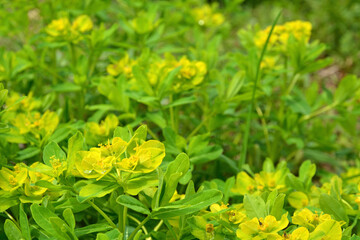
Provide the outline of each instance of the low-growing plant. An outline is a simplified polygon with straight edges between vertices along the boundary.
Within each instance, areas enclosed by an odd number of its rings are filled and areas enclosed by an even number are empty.
[[[0,12],[6,17],[0,32],[5,34],[0,40],[10,44],[0,50],[0,221],[0,238],[17,239],[109,239],[296,239],[309,240],[332,239],[358,239],[360,207],[359,133],[358,129],[360,85],[356,75],[347,75],[334,87],[315,74],[332,63],[332,59],[324,55],[328,46],[312,38],[312,23],[296,20],[281,23],[281,12],[268,28],[237,23],[241,16],[235,9],[241,9],[241,1],[224,1],[219,4],[188,0],[167,2],[157,1],[34,1],[24,4],[20,1],[5,2]]]

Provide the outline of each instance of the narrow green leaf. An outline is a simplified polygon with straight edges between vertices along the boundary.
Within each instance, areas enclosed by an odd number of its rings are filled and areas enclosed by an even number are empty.
[[[205,190],[197,193],[187,198],[171,203],[167,206],[161,207],[154,209],[151,215],[153,218],[164,219],[179,216],[191,214],[198,211],[202,210],[206,208],[210,205],[219,201],[222,199],[222,194],[219,190],[211,189],[209,190]]]
[[[150,212],[148,208],[145,205],[135,198],[127,195],[120,195],[116,200],[116,202],[133,210],[137,212],[142,213],[148,215],[150,214]]]
[[[8,219],[6,219],[5,222],[4,226],[4,230],[5,234],[9,240],[19,240],[24,239],[22,235],[20,230],[19,229],[16,225],[15,223]]]
[[[28,219],[23,207],[23,206],[22,202],[20,205],[19,214],[19,221],[22,234],[26,240],[31,240],[30,229]]]

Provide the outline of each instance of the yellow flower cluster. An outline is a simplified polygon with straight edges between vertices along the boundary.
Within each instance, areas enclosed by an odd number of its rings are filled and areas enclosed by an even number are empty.
[[[84,37],[81,35],[89,31],[93,28],[93,24],[92,21],[89,16],[85,15],[81,15],[76,18],[71,24],[69,19],[65,17],[54,20],[45,28],[46,33],[50,36],[52,40],[61,39],[67,40],[68,41],[75,42],[75,43],[79,41]]]
[[[196,22],[201,26],[215,27],[219,26],[223,23],[225,19],[223,15],[220,13],[215,13],[213,9],[208,5],[204,5],[204,6],[197,8],[196,8],[192,10],[192,14]]]
[[[287,168],[278,168],[276,171],[272,172],[261,171],[260,173],[256,173],[253,178],[249,176],[246,172],[239,172],[236,178],[236,183],[232,190],[233,193],[241,195],[250,194],[259,194],[263,192],[268,190],[272,191],[276,189],[279,191],[285,191],[286,189],[285,179],[286,175],[289,171]]]
[[[53,173],[52,168],[41,163],[36,162],[28,167],[24,164],[19,164],[15,165],[13,170],[3,167],[0,171],[0,188],[6,192],[13,193],[17,190],[25,194],[25,196],[32,197],[42,196],[48,189],[44,187],[40,187],[35,185],[36,182],[43,180],[52,183],[55,179]],[[23,199],[19,200],[27,201]]]
[[[110,135],[118,125],[119,121],[117,117],[113,114],[109,114],[105,119],[99,123],[93,122],[87,122],[86,125],[85,135],[86,143],[90,144],[91,145],[95,145],[100,142],[104,141],[110,137]]]
[[[310,22],[298,21],[291,21],[293,22],[288,22],[283,25],[276,25],[271,36],[269,40],[269,48],[284,49],[284,46],[286,46],[291,35],[298,41],[303,41],[307,43],[310,39],[312,26]],[[263,47],[270,32],[272,26],[270,26],[265,29],[261,31],[257,32],[254,40],[255,44],[259,49]]]
[[[202,83],[207,72],[207,67],[205,63],[201,61],[191,61],[184,55],[180,60],[176,60],[172,55],[168,54],[165,59],[157,60],[153,61],[148,68],[147,75],[148,80],[151,85],[155,87],[159,85],[171,71],[178,67],[181,68],[174,81],[172,87],[174,91],[180,91],[192,88]],[[108,65],[107,70],[110,75],[115,76],[122,74],[134,84],[131,85],[137,86],[136,81],[133,77],[132,68],[138,61],[130,59],[127,53],[123,58],[113,64]]]
[[[121,74],[125,75],[127,79],[131,79],[133,76],[132,72],[132,68],[136,63],[137,62],[131,59],[130,59],[128,54],[125,55],[125,56],[116,62],[107,66],[107,71],[110,75],[115,76],[121,75]]]
[[[6,100],[6,105],[8,110],[4,113],[2,117],[2,121],[11,123],[16,129],[11,130],[14,135],[21,135],[31,133],[35,138],[40,139],[49,136],[54,132],[57,127],[59,123],[59,119],[58,115],[54,112],[48,110],[43,114],[37,111],[41,106],[41,102],[33,97],[33,94],[31,93],[27,96],[24,99],[20,100],[20,94],[14,93]]]
[[[155,140],[151,140],[144,142],[138,142],[134,136],[128,143],[119,137],[114,138],[105,145],[100,144],[99,147],[92,148],[88,151],[83,151],[79,152],[75,165],[79,175],[85,178],[95,178],[98,180],[105,176],[108,173],[115,167],[117,171],[122,171],[134,173],[149,173],[156,169],[161,163],[165,155],[165,146],[160,142]]]

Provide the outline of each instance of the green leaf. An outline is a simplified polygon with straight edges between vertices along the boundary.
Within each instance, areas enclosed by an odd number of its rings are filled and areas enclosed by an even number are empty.
[[[127,195],[120,195],[116,200],[116,202],[137,212],[149,215],[150,213],[149,209],[141,202],[135,198]]]
[[[52,167],[51,161],[53,156],[61,161],[65,161],[66,159],[66,155],[64,151],[58,146],[58,144],[52,141],[45,146],[43,153],[43,160],[45,164],[51,167]]]
[[[82,133],[78,131],[78,132],[69,139],[68,144],[68,153],[67,160],[68,164],[67,171],[67,176],[71,174],[71,172],[73,169],[74,168],[76,155],[78,151],[83,150],[84,140]]]
[[[131,135],[128,128],[126,127],[118,127],[116,128],[115,128],[114,132],[113,137],[119,137],[125,141],[127,142],[131,139]]]
[[[113,229],[109,224],[105,223],[99,223],[97,224],[93,224],[80,228],[76,228],[75,231],[76,236],[79,237],[93,233],[98,232],[104,232]]]
[[[341,103],[345,101],[349,98],[353,96],[355,96],[355,92],[359,89],[360,85],[360,82],[355,75],[351,75],[344,77],[340,82],[337,88],[336,89],[334,96],[334,100],[339,103]]]
[[[177,99],[171,103],[167,105],[164,106],[165,109],[172,107],[180,106],[183,105],[192,103],[197,101],[197,98],[193,95],[188,97],[183,97],[179,99]]]
[[[48,209],[44,207],[37,204],[32,204],[30,208],[32,215],[33,218],[38,225],[47,232],[58,239],[74,239],[72,238],[64,237],[63,233],[59,233],[59,229],[55,229],[54,227],[54,223],[59,224],[61,223],[61,226],[65,225],[67,226],[65,222],[62,220],[54,213]]]
[[[283,213],[283,208],[284,204],[285,194],[281,193],[275,199],[271,207],[270,215],[274,216],[277,220],[280,220]]]
[[[288,201],[290,205],[296,209],[300,209],[308,205],[309,200],[308,199],[307,195],[302,192],[293,192],[288,195]]]
[[[222,194],[219,190],[211,189],[209,190],[205,190],[197,193],[187,198],[177,201],[173,202],[166,206],[157,208],[153,210],[151,214],[152,218],[164,219],[179,216],[191,214],[198,211],[202,210],[206,208],[210,205],[219,201],[222,199]]]
[[[18,206],[20,206],[19,213],[19,221],[22,234],[26,240],[31,240],[31,237],[29,224],[27,216],[23,208],[23,204],[22,203]]]
[[[103,233],[98,233],[100,234],[97,234],[96,240],[110,240],[108,236],[107,235]]]
[[[158,183],[156,172],[152,172],[154,173],[146,174],[140,174],[132,178],[126,182],[123,187],[125,192],[131,195],[136,195],[141,191],[149,187],[152,187],[157,185]]]
[[[56,85],[52,87],[52,90],[56,92],[76,92],[81,90],[81,87],[73,83],[67,82],[68,83],[64,83]]]
[[[345,208],[341,203],[340,201],[333,197],[326,194],[322,193],[319,200],[320,207],[324,213],[330,214],[331,215],[335,217],[335,220],[340,221],[345,221],[347,224],[349,221],[348,216],[347,216]]]
[[[35,147],[27,147],[27,148],[18,152],[18,157],[15,159],[22,161],[26,159],[28,159],[37,155],[42,151],[39,148]]]
[[[144,92],[150,96],[154,96],[154,93],[152,88],[147,78],[145,73],[140,68],[140,67],[135,65],[132,69],[132,72],[136,80],[141,87],[144,91]]]
[[[226,98],[229,99],[230,99],[236,96],[236,95],[240,90],[242,87],[244,83],[245,77],[244,71],[238,71],[233,77],[227,89],[226,94]]]
[[[174,69],[169,73],[167,75],[164,79],[160,84],[158,89],[158,93],[157,95],[160,100],[166,95],[171,87],[173,81],[180,70],[181,68],[181,66],[178,67]]]
[[[98,182],[91,183],[85,186],[80,190],[78,198],[79,202],[81,203],[91,198],[98,197],[102,197],[110,193],[119,187],[120,186],[116,183],[109,182],[105,181],[96,181]]]
[[[301,191],[305,192],[304,185],[302,181],[301,181],[291,173],[288,173],[286,176],[286,182],[288,185],[289,186],[295,190]]]
[[[75,235],[75,234],[71,228],[61,219],[57,217],[50,217],[49,220],[52,225],[54,230],[53,235],[55,235],[57,238],[67,240],[77,240],[77,238]]]
[[[75,229],[75,226],[76,224],[74,215],[71,209],[69,208],[68,208],[63,211],[63,216],[65,220],[70,227],[71,229]]]
[[[165,184],[164,193],[159,206],[163,206],[167,204],[170,200],[174,194],[177,187],[178,183],[182,176],[184,176],[187,172],[190,166],[189,157],[184,153],[180,153],[176,158],[176,159],[169,164],[165,173],[164,178]]]
[[[248,217],[251,219],[255,217],[258,218],[265,218],[267,214],[266,213],[266,208],[264,200],[259,196],[254,196],[246,194],[244,197],[244,207],[246,211]]]
[[[15,223],[8,219],[5,220],[4,229],[5,235],[7,236],[9,240],[19,240],[24,239],[21,233],[21,232],[18,227],[17,227]]]

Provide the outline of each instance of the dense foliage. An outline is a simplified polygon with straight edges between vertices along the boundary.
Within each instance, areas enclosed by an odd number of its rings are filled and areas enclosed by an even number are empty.
[[[27,1],[15,0],[0,2],[0,118],[0,238],[17,239],[94,239],[101,240],[124,239],[298,239],[302,240],[339,239],[360,239],[360,167],[359,115],[360,81],[353,73],[359,66],[344,64],[344,56],[355,57],[359,50],[342,49],[344,38],[324,38],[323,30],[313,29],[312,22],[289,18],[292,9],[302,4],[294,1],[292,7],[281,13],[266,2],[221,1],[213,3],[192,0],[182,1],[52,1]],[[355,15],[360,5],[344,0],[318,16],[302,9],[318,9],[332,1],[324,0],[321,5],[309,1],[293,15],[312,19],[317,24],[338,5],[351,7],[350,16]],[[252,20],[266,11],[277,14],[259,18],[264,25],[252,24]],[[334,68],[341,69],[341,74],[327,74]],[[278,6],[286,5],[285,1],[277,0]],[[315,34],[329,45],[316,39]]]

